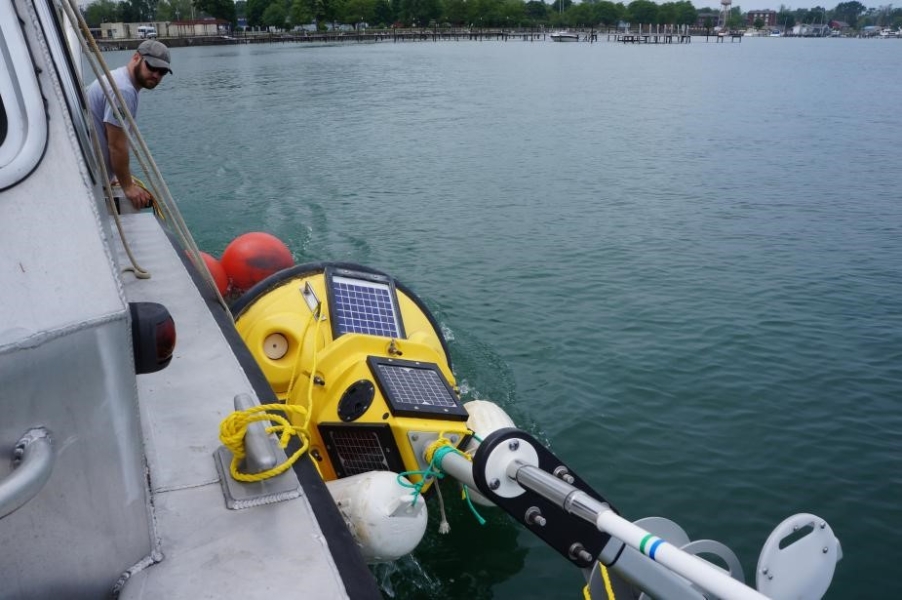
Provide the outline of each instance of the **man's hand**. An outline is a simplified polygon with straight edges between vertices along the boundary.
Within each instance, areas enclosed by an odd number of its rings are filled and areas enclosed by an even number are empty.
[[[149,192],[133,182],[127,187],[123,187],[123,191],[125,195],[131,202],[135,209],[139,210],[151,206],[152,196]]]
[[[127,137],[123,129],[106,122],[105,126],[109,148],[111,165],[116,178],[121,186],[125,195],[137,211],[151,205],[152,195],[145,189],[134,182],[129,171],[129,154]]]

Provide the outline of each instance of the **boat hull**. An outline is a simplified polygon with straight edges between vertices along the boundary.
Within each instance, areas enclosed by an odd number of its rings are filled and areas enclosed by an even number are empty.
[[[579,42],[579,37],[577,34],[567,33],[554,33],[550,35],[551,40],[555,42]]]

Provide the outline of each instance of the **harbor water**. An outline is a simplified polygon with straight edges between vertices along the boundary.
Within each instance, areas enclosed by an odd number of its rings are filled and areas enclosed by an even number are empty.
[[[811,512],[829,520],[845,553],[827,598],[899,598],[902,584],[892,570],[902,559],[898,530],[902,523],[902,124],[902,43],[881,40],[744,38],[741,43],[714,44],[697,37],[690,45],[642,46],[609,43],[491,42],[389,43],[322,46],[287,44],[174,49],[173,70],[156,90],[142,93],[138,122],[201,249],[218,256],[232,238],[246,231],[267,231],[287,242],[297,261],[347,260],[390,272],[418,293],[444,327],[465,397],[493,399],[632,520],[658,514],[678,521],[693,539],[713,538],[734,549],[752,583],[759,551],[772,528],[794,512]],[[485,508],[481,526],[445,484],[451,532],[440,536],[434,504],[426,539],[410,558],[373,568],[386,598],[533,599],[582,597],[583,575],[505,515]],[[125,63],[129,53],[106,53],[111,67]]]

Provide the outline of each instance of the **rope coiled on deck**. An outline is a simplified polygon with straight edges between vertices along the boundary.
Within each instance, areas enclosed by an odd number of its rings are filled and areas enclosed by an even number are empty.
[[[220,439],[223,444],[233,455],[230,467],[230,473],[235,480],[247,482],[256,482],[279,475],[293,465],[309,448],[309,439],[304,428],[295,426],[284,416],[271,411],[281,411],[290,416],[294,415],[305,419],[308,411],[304,406],[280,404],[267,404],[232,412],[220,424]],[[284,450],[293,435],[301,440],[301,447],[283,462],[273,468],[257,473],[244,473],[240,471],[240,465],[246,455],[244,441],[248,426],[253,422],[268,421],[272,423],[266,430],[267,434],[278,434],[278,444]]]

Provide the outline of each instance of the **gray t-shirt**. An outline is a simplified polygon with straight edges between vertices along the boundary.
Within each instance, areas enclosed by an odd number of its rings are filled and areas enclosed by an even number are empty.
[[[87,100],[104,158],[108,174],[111,179],[115,177],[111,166],[109,149],[104,122],[122,128],[123,126],[116,117],[101,88],[99,80],[95,80],[87,89]],[[138,90],[133,84],[129,76],[127,67],[123,66],[110,72],[112,77],[119,89],[129,111],[133,118],[137,117],[138,103]]]

